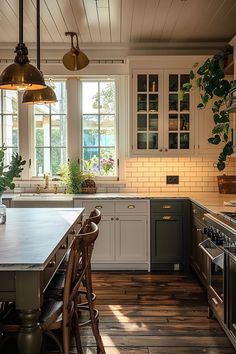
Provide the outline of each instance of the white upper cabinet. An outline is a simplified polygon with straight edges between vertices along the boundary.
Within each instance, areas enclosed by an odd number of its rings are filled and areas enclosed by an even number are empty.
[[[179,96],[179,92],[183,84],[189,82],[189,71],[185,70],[158,70],[146,71],[134,70],[132,75],[133,81],[133,127],[132,154],[141,155],[156,155],[165,154],[176,155],[188,153],[194,149],[194,121],[192,109],[193,105],[191,94],[187,94],[182,102]]]

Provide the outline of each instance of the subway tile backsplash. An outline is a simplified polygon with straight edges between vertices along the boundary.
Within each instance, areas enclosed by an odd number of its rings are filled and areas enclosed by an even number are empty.
[[[97,181],[97,191],[101,193],[114,193],[118,192],[137,193],[143,193],[148,192],[152,193],[165,192],[209,192],[218,191],[217,180],[217,175],[222,174],[232,175],[236,174],[236,158],[231,158],[230,162],[225,170],[220,173],[214,166],[216,158],[202,157],[151,158],[136,157],[134,158],[127,158],[125,162],[125,175],[123,181],[112,181],[114,182],[105,181],[101,182]],[[17,180],[14,193],[29,192],[36,192],[36,188],[37,182],[44,187],[44,181],[23,181]],[[166,175],[179,175],[179,184],[175,185],[166,184]],[[58,192],[63,192],[65,188],[58,183]]]

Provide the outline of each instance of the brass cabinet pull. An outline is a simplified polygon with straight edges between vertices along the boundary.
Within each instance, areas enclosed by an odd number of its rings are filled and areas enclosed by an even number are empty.
[[[100,209],[104,208],[100,205],[98,205],[96,206],[94,207]]]
[[[53,260],[48,263],[48,267],[54,267],[56,263],[56,262],[57,261]]]
[[[163,207],[161,208],[166,209],[171,209],[173,207],[170,205],[163,205]]]
[[[165,220],[171,220],[172,218],[172,216],[168,215],[165,216],[164,215],[162,219]]]
[[[60,247],[60,249],[67,249],[67,245],[66,244],[62,244]]]
[[[130,209],[134,209],[135,207],[135,205],[128,205],[129,210]]]

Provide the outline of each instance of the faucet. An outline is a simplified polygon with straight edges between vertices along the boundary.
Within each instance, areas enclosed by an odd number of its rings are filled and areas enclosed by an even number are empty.
[[[44,173],[44,177],[45,183],[44,189],[47,190],[49,189],[49,177],[47,173]]]

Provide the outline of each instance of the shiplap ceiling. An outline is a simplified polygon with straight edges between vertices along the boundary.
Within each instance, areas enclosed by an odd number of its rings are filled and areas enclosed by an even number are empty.
[[[68,46],[69,38],[65,36],[65,31],[74,31],[78,33],[81,47],[86,46],[95,46],[99,43],[133,45],[141,46],[145,43],[175,43],[180,42],[184,43],[195,42],[228,42],[236,33],[236,0],[41,0],[41,45],[62,44]],[[18,0],[0,0],[0,45],[15,44],[18,40]],[[24,43],[34,43],[36,39],[36,0],[24,0]]]

